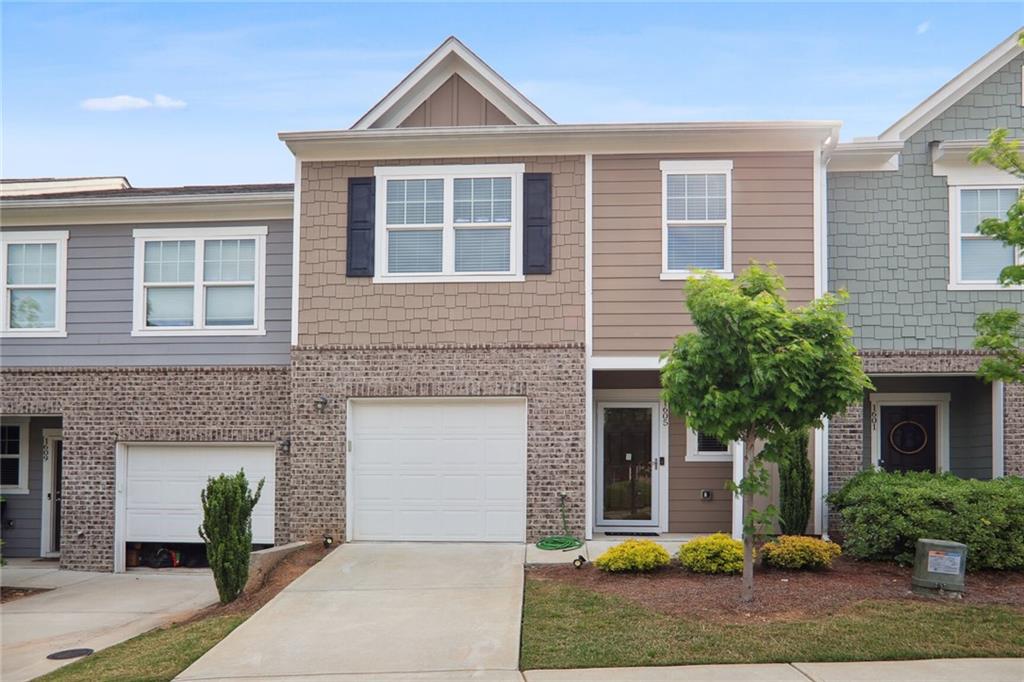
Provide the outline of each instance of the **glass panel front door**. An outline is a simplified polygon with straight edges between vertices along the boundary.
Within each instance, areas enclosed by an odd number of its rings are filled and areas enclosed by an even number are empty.
[[[653,406],[602,406],[602,432],[600,436],[601,480],[602,495],[600,521],[605,525],[657,525],[656,490],[656,450]]]

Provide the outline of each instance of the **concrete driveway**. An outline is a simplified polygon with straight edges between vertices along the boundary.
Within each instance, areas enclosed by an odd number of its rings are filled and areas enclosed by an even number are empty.
[[[134,571],[123,574],[59,571],[53,563],[16,560],[0,570],[0,581],[4,586],[42,588],[52,590],[15,600],[0,606],[1,676],[4,682],[28,680],[71,662],[46,660],[47,654],[70,648],[102,649],[184,616],[218,600],[212,574],[208,571]]]
[[[344,681],[430,679],[521,680],[518,668],[525,546],[500,544],[352,543],[342,545],[292,584],[179,676],[180,680],[299,677],[326,679],[344,675]]]

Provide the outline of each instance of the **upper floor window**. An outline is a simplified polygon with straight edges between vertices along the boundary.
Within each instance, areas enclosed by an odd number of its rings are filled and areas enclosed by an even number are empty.
[[[264,334],[265,278],[264,274],[266,226],[189,229],[138,229],[134,230],[135,248],[134,335],[223,335]]]
[[[980,233],[978,227],[982,221],[988,218],[1006,218],[1007,211],[1017,198],[1020,188],[1015,186],[989,187],[953,187],[950,210],[951,234],[951,285],[966,288],[999,288],[998,277],[1001,270],[1007,266],[1022,262],[1022,254],[1000,241]]]
[[[521,251],[522,237],[522,164],[493,165],[390,167],[375,168],[377,207],[377,264],[378,279],[390,281],[506,281],[522,279]]]
[[[733,443],[724,443],[711,435],[687,429],[687,438],[686,461],[726,462],[732,461],[733,453]]]
[[[6,418],[0,426],[0,492],[7,494],[24,494],[29,492],[28,485],[28,420],[23,418]]]
[[[728,160],[710,161],[661,161],[663,218],[662,241],[662,279],[684,279],[698,270],[711,271],[723,276],[732,277],[731,221],[731,182],[732,162]]]
[[[0,337],[66,337],[65,313],[66,301],[66,266],[68,231],[34,231],[30,232],[0,232],[0,278],[3,284],[2,302],[0,306]]]

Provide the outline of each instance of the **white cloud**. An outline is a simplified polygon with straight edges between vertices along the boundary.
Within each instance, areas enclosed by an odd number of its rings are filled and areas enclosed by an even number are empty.
[[[188,106],[185,101],[156,93],[152,100],[132,95],[120,95],[102,98],[90,98],[83,100],[80,104],[82,109],[90,111],[118,111],[154,108],[167,109],[180,109]]]
[[[930,30],[931,26],[930,21],[925,21],[916,26],[916,35],[921,35],[925,33]]]
[[[179,99],[175,99],[161,94],[156,94],[154,97],[153,104],[158,108],[180,109],[187,106],[185,101]]]

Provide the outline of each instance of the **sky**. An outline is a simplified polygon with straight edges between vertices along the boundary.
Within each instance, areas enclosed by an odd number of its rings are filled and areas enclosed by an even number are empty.
[[[602,122],[802,119],[843,120],[842,140],[879,133],[1024,23],[1024,3],[800,4],[428,4],[242,3],[26,4],[0,2],[0,177],[124,175],[136,186],[291,181],[293,158],[276,135],[280,131],[344,129],[354,122],[449,35],[454,34],[559,123]]]

